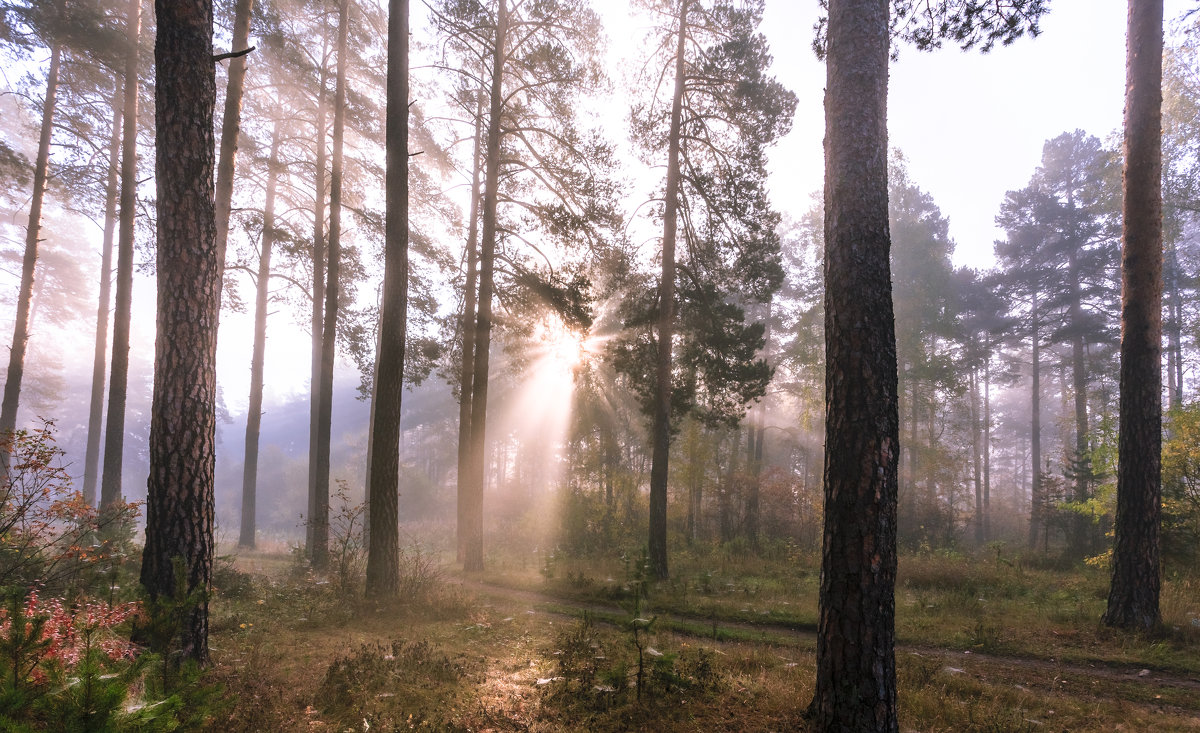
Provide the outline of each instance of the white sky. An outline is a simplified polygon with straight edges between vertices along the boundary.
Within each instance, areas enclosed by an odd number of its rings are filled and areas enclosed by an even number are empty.
[[[992,242],[1002,235],[993,222],[1005,192],[1025,186],[1039,161],[1044,140],[1078,127],[1104,140],[1119,129],[1123,114],[1126,0],[1052,0],[1038,39],[1024,38],[986,54],[949,47],[929,54],[902,47],[899,61],[893,64],[889,88],[889,142],[907,155],[912,179],[932,196],[950,222],[950,231],[957,244],[954,264],[985,267],[992,263]],[[822,188],[822,161],[824,68],[811,53],[812,27],[818,15],[817,0],[767,0],[763,30],[771,44],[777,77],[800,97],[793,132],[772,153],[773,185],[777,207],[798,214],[808,206],[809,194]],[[1165,0],[1167,25],[1197,3],[1193,0]]]

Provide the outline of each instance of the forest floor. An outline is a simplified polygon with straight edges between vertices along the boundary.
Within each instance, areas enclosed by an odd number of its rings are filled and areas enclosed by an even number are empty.
[[[279,556],[249,555],[235,561],[250,576],[213,603],[213,678],[229,691],[230,708],[212,728],[231,731],[348,730],[547,731],[701,730],[734,731],[804,730],[802,714],[815,678],[814,600],[808,597],[811,567],[776,585],[770,578],[781,566],[755,560],[755,576],[738,561],[712,563],[691,581],[656,587],[634,608],[628,581],[611,581],[608,567],[584,564],[551,572],[501,563],[487,573],[465,577],[419,557],[398,603],[378,604],[356,600],[359,593],[304,573]],[[1152,635],[1122,636],[1097,624],[1101,577],[1081,570],[1008,572],[1004,564],[942,558],[903,560],[897,596],[897,659],[901,728],[908,731],[1200,731],[1200,623],[1193,634],[1191,613],[1200,616],[1200,587],[1190,578],[1167,583],[1164,630]],[[1169,626],[1181,613],[1186,627]],[[1011,595],[1012,608],[996,596]],[[1031,615],[1013,609],[1030,605]],[[1051,600],[1036,601],[1043,589]]]

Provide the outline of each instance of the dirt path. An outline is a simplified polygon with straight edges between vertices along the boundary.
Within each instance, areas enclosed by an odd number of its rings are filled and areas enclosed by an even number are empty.
[[[1072,680],[1100,679],[1152,688],[1173,688],[1200,691],[1200,679],[1166,671],[1101,663],[1082,664],[1024,657],[1011,657],[931,647],[899,644],[896,652],[940,661],[950,673],[994,677],[998,675],[1013,679],[1017,687],[1023,672],[1038,672],[1040,676],[1050,677],[1055,684]],[[621,612],[618,606],[582,602],[534,591],[511,588],[456,576],[447,578],[447,582],[481,596],[488,596],[542,607],[539,612],[560,616],[570,615],[544,607],[552,606],[602,614]],[[816,633],[770,623],[758,624],[734,621],[719,621],[717,629],[735,629],[790,639],[815,643]],[[700,624],[711,624],[708,617],[671,614],[672,618]]]

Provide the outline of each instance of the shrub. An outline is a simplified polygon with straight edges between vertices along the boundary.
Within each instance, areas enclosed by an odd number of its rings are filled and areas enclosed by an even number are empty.
[[[110,593],[117,584],[117,572],[130,553],[133,520],[137,517],[138,505],[119,503],[100,512],[86,503],[80,493],[72,489],[70,479],[61,463],[63,451],[55,445],[52,421],[44,421],[39,428],[0,435],[0,450],[6,450],[11,457],[8,474],[0,478],[0,587],[17,588],[37,587],[68,597],[103,588]]]

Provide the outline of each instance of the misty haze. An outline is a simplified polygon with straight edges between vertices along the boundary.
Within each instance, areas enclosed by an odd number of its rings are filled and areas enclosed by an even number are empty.
[[[1200,731],[1200,5],[1190,0],[947,0],[635,0],[0,0],[0,324],[11,337],[0,419],[0,729],[19,731],[691,731]]]

